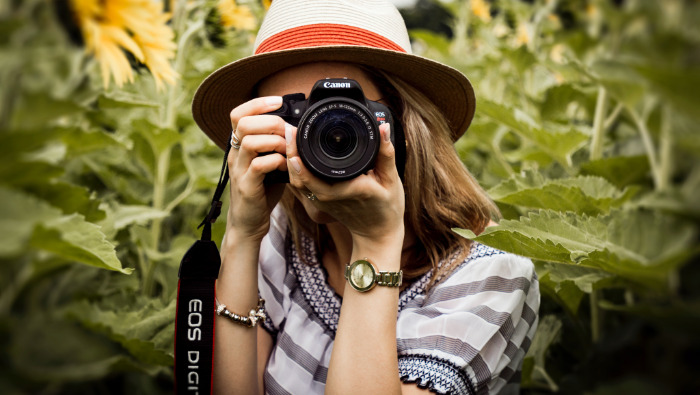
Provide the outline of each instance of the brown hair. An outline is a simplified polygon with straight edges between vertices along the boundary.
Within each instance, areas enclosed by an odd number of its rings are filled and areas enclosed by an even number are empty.
[[[436,270],[431,281],[431,285],[451,272],[468,254],[471,241],[453,233],[452,228],[466,228],[477,234],[482,232],[492,217],[500,215],[497,208],[460,160],[453,146],[450,129],[439,109],[419,91],[398,78],[380,71],[364,68],[385,94],[389,107],[401,118],[407,144],[404,177],[404,189],[406,193],[405,224],[415,233],[416,241],[411,250],[407,264],[402,267],[405,281],[409,282],[418,278],[432,269]],[[296,247],[300,247],[300,230],[314,237],[319,251],[329,246],[330,238],[324,226],[318,226],[309,218],[300,202],[287,189],[282,202],[290,220],[290,225]],[[458,258],[439,266],[440,261],[455,253]]]

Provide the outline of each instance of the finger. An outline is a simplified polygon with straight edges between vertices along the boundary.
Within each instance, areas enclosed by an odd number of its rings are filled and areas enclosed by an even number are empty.
[[[315,193],[318,191],[323,194],[330,186],[331,185],[314,176],[306,167],[301,159],[298,155],[296,140],[298,129],[290,125],[285,133],[287,144],[287,155],[290,183],[293,186],[299,189],[311,189]]]
[[[379,129],[381,137],[381,140],[379,150],[374,169],[376,174],[382,179],[393,176],[397,171],[395,159],[395,149],[390,139],[391,130],[390,125],[385,123],[385,124],[380,125]]]
[[[298,155],[296,147],[296,134],[298,129],[290,125],[285,131],[286,147],[287,164],[289,175],[291,185],[299,189],[303,189],[304,187],[300,177],[298,176],[301,174],[303,165]]]
[[[250,135],[243,139],[242,139],[237,161],[238,165],[244,168],[249,167],[254,158],[258,157],[262,153],[277,152],[283,155],[286,151],[286,140],[280,136],[274,135]]]
[[[364,196],[367,189],[372,187],[369,184],[376,182],[367,179],[366,176],[360,176],[351,180],[329,183],[320,178],[316,177],[305,165],[298,154],[296,140],[298,129],[291,126],[286,134],[287,144],[287,166],[291,185],[296,188],[303,191],[309,190],[317,196],[319,201],[327,201],[334,200],[340,197],[360,196]]]
[[[357,196],[363,196],[368,180],[359,177],[351,180],[329,183],[322,179],[316,176],[306,167],[298,156],[287,159],[288,165],[287,165],[290,181],[290,185],[302,191],[310,191],[317,197],[319,202],[324,202]]]
[[[279,109],[282,104],[282,96],[268,96],[266,97],[261,97],[250,100],[238,106],[231,111],[230,116],[232,127],[235,131],[240,119],[246,116],[263,114],[269,112]]]
[[[239,181],[241,183],[240,188],[245,191],[251,191],[255,190],[263,185],[263,180],[266,174],[274,170],[288,171],[286,161],[283,155],[276,153],[272,154],[256,157],[252,160],[248,169]]]
[[[288,158],[298,156],[298,153],[296,141],[296,135],[299,129],[289,124],[286,124],[285,133],[285,137],[287,145],[286,150],[286,154]]]
[[[236,134],[241,142],[245,136],[251,135],[272,134],[276,134],[280,136],[284,136],[286,122],[281,117],[272,115],[254,115],[243,117],[239,120],[236,129]]]

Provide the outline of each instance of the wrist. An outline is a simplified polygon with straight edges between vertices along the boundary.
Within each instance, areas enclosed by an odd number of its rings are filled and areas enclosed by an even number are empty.
[[[353,250],[357,248],[372,250],[383,250],[396,248],[400,251],[403,245],[405,233],[403,222],[401,225],[396,227],[390,231],[382,233],[378,235],[371,235],[352,233]]]
[[[235,255],[252,255],[257,256],[259,253],[262,240],[262,237],[252,237],[248,235],[242,235],[230,227],[226,232],[223,239],[221,249],[223,254],[235,251]]]
[[[267,231],[261,232],[252,232],[240,229],[239,227],[233,226],[228,226],[225,232],[224,241],[234,243],[238,245],[259,245],[264,237],[267,233]]]
[[[376,237],[372,238],[353,235],[353,248],[349,264],[359,259],[368,259],[374,263],[378,270],[397,270],[400,268],[401,254],[403,244],[404,234],[403,227],[401,227],[400,232],[394,232],[386,234],[381,237]]]

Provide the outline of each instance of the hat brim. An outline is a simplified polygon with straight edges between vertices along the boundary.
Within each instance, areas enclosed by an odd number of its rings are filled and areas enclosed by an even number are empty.
[[[222,149],[226,149],[231,133],[230,111],[235,107],[253,98],[254,90],[257,83],[266,77],[286,68],[311,62],[328,61],[344,62],[364,65],[383,70],[403,80],[426,95],[443,113],[452,132],[453,141],[457,140],[467,129],[474,115],[475,107],[475,98],[472,85],[466,76],[454,68],[420,56],[385,49],[355,46],[340,45],[289,49],[253,55],[233,62],[220,68],[207,77],[201,84],[195,93],[192,104],[193,118],[201,129]]]

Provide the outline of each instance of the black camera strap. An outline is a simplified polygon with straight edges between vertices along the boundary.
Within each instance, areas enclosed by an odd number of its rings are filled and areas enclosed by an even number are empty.
[[[201,238],[193,244],[182,259],[179,270],[179,274],[175,328],[175,394],[212,394],[215,322],[215,282],[218,277],[221,262],[220,255],[215,242],[211,240],[211,227],[221,213],[221,198],[229,179],[227,159],[231,146],[230,141],[226,150],[219,180],[212,201],[210,210],[198,228],[203,227]]]

